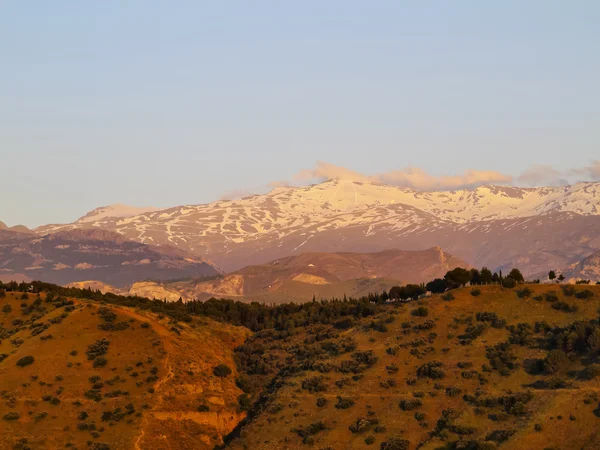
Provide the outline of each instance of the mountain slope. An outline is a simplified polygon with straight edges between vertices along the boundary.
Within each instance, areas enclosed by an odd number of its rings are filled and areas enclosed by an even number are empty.
[[[7,280],[21,280],[36,279],[59,284],[89,280],[95,280],[121,287],[143,279],[170,279],[185,276],[212,276],[218,273],[215,268],[200,258],[175,248],[166,246],[153,247],[128,240],[116,233],[98,229],[77,229],[41,236],[0,230],[0,278]]]
[[[447,253],[437,246],[423,251],[388,250],[376,253],[305,253],[273,261],[263,265],[249,266],[238,271],[208,281],[181,281],[161,284],[151,283],[135,283],[130,291],[131,294],[170,299],[178,299],[180,294],[185,300],[219,297],[277,303],[293,301],[298,302],[310,301],[314,295],[317,299],[348,296],[357,297],[389,289],[395,285],[426,282],[438,277],[443,277],[446,272],[456,267],[469,267],[466,262]]]
[[[510,266],[524,258],[520,266],[526,274],[539,271],[538,262],[526,263],[534,250],[554,251],[551,262],[560,262],[564,266],[600,248],[600,183],[581,183],[571,186],[531,189],[485,186],[474,189],[445,192],[420,192],[410,189],[344,180],[331,180],[322,184],[301,188],[278,188],[265,195],[259,195],[235,201],[220,201],[205,205],[188,205],[121,218],[103,216],[97,220],[41,227],[35,232],[46,233],[75,228],[103,228],[115,231],[130,239],[154,245],[173,245],[209,258],[226,271],[233,271],[248,265],[259,264],[305,251],[342,251],[369,252],[392,248],[421,249],[439,245],[472,264],[479,265],[482,260],[493,268]],[[534,241],[520,242],[519,233],[528,234],[532,226],[537,230]],[[558,246],[552,245],[557,241],[566,243]]]
[[[566,450],[599,449],[600,386],[596,347],[585,342],[588,333],[598,337],[599,329],[594,317],[600,304],[600,287],[578,286],[577,291],[589,290],[592,296],[585,299],[565,295],[557,285],[527,285],[530,293],[524,296],[498,286],[482,286],[477,298],[466,288],[453,291],[454,299],[449,302],[437,295],[417,303],[402,305],[386,305],[367,318],[358,313],[331,320],[328,324],[306,324],[299,314],[297,329],[256,333],[237,351],[242,370],[253,380],[264,380],[264,396],[250,414],[250,420],[237,428],[227,449],[290,449],[311,448],[336,450],[367,449],[510,449],[521,450],[559,448]],[[553,306],[563,301],[574,307],[568,312]],[[313,306],[312,316],[324,315],[324,310]],[[568,334],[576,349],[560,339]]]
[[[592,282],[600,282],[600,251],[598,251],[581,260],[580,262],[572,265],[566,269],[561,271],[562,275],[568,280],[589,280]]]

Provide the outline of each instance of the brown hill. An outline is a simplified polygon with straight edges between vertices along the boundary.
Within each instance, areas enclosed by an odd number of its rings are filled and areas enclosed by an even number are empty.
[[[218,273],[217,269],[200,258],[182,250],[167,246],[155,247],[131,241],[116,233],[97,229],[78,229],[40,236],[0,229],[0,277],[5,280],[12,279],[36,279],[58,284],[90,280],[94,280],[120,287],[148,278],[162,280],[190,276],[212,276]]]
[[[48,303],[44,294],[38,301],[32,293],[26,300],[21,293],[8,293],[0,301],[0,377],[2,384],[0,414],[0,449],[139,449],[166,450],[175,448],[212,449],[245,415],[238,411],[237,398],[242,392],[235,384],[236,369],[233,359],[233,349],[247,338],[248,330],[202,318],[176,324],[150,313],[126,308],[101,306],[93,302],[77,300],[73,303],[58,298]],[[216,376],[212,369],[223,363],[233,370],[227,377]]]
[[[210,449],[224,442],[224,449],[408,449],[536,449],[591,450],[599,447],[600,366],[598,362],[600,286],[521,285],[512,290],[495,285],[461,289],[410,303],[373,303],[366,300],[273,307],[218,301],[188,305],[93,294],[99,301],[53,298],[11,292],[0,294],[0,376],[1,382],[0,449],[87,448],[94,450],[133,449],[137,450]],[[227,323],[247,324],[255,333]]]
[[[439,246],[422,251],[387,250],[377,253],[315,253],[309,252],[273,261],[267,264],[247,267],[219,278],[201,282],[187,281],[163,284],[165,289],[180,292],[184,299],[203,299],[211,297],[239,298],[277,303],[292,301],[309,301],[314,297],[325,298],[349,296],[356,297],[386,290],[395,285],[426,282],[438,277],[443,277],[446,272],[456,267],[470,267],[466,262],[445,252]],[[139,293],[134,285],[131,293]]]
[[[520,450],[559,448],[565,450],[590,450],[600,448],[599,424],[600,376],[596,345],[584,340],[589,336],[600,337],[600,330],[595,319],[600,302],[600,287],[581,286],[567,296],[557,285],[530,285],[515,291],[495,286],[481,287],[478,295],[471,295],[471,287],[453,291],[452,298],[437,295],[415,304],[381,306],[373,316],[336,319],[333,325],[305,325],[298,314],[297,327],[290,330],[256,333],[237,351],[242,370],[252,381],[264,380],[264,396],[251,414],[252,420],[237,428],[227,449],[290,449],[311,448],[336,450],[363,449],[473,449],[492,450],[502,448]],[[592,293],[583,298],[577,295],[585,290]],[[324,313],[314,306],[312,314]],[[577,348],[569,347],[568,342],[577,343]],[[570,309],[561,309],[564,302]]]

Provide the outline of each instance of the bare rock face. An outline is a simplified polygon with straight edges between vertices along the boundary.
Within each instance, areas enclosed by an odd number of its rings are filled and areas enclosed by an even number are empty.
[[[152,299],[157,299],[171,301],[177,301],[182,295],[182,294],[172,289],[166,287],[160,283],[147,281],[149,282],[137,282],[132,285],[128,292],[129,295],[144,297]]]
[[[43,236],[16,232],[9,230],[0,230],[0,275],[4,279],[36,279],[63,285],[75,282],[99,282],[96,288],[109,290],[118,289],[137,281],[147,279],[163,280],[181,277],[190,277],[213,276],[219,273],[217,269],[202,259],[183,250],[168,246],[154,247],[129,240],[112,231],[99,229],[74,229]]]
[[[393,248],[423,250],[437,245],[475,266],[486,265],[495,270],[519,266],[526,275],[557,267],[565,267],[600,249],[600,183],[580,183],[570,186],[534,188],[483,186],[477,188],[443,192],[421,192],[411,189],[347,180],[331,180],[321,184],[299,188],[278,188],[269,193],[234,201],[220,201],[203,205],[186,205],[157,211],[150,209],[138,213],[128,208],[98,209],[72,224],[43,226],[35,230],[39,235],[58,231],[89,228],[112,230],[127,239],[156,246],[170,245],[210,260],[227,272],[304,252],[377,252]]]

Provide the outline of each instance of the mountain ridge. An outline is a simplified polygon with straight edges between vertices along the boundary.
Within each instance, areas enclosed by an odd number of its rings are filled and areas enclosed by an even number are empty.
[[[127,217],[104,217],[90,222],[43,226],[35,230],[39,235],[75,228],[102,228],[114,231],[129,239],[152,245],[172,245],[210,260],[227,272],[238,270],[248,265],[259,264],[307,250],[369,252],[392,248],[420,250],[439,245],[475,266],[486,265],[496,269],[518,264],[527,273],[535,273],[546,268],[541,266],[542,260],[528,265],[527,260],[534,257],[533,250],[551,253],[553,267],[567,266],[600,248],[600,183],[584,182],[569,186],[530,188],[488,186],[452,191],[424,192],[382,184],[343,180],[331,180],[323,183],[304,187],[279,187],[264,195],[257,195],[238,200],[223,200],[201,205],[184,205]],[[537,229],[536,235],[526,243],[519,242],[517,233],[529,236],[531,226]],[[471,240],[469,235],[479,235],[479,240]],[[515,246],[505,246],[505,241],[514,242]],[[561,229],[557,237],[555,230],[557,223]],[[458,241],[451,238],[452,234],[459,236]]]

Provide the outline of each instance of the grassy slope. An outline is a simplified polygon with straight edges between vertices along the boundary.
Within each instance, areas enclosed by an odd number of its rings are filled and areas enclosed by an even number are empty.
[[[483,408],[476,415],[476,408],[463,400],[461,395],[472,394],[479,388],[484,389],[488,397],[505,395],[510,392],[525,392],[528,385],[547,376],[528,374],[521,366],[509,376],[502,376],[497,371],[483,372],[482,365],[489,364],[486,354],[486,346],[506,341],[509,334],[507,329],[489,328],[470,345],[459,345],[458,338],[464,331],[466,324],[454,325],[478,312],[493,311],[506,320],[509,325],[524,322],[532,324],[542,320],[562,327],[576,320],[589,320],[597,318],[600,305],[600,287],[584,287],[594,290],[595,296],[588,300],[565,298],[557,286],[529,285],[535,293],[529,298],[519,299],[514,291],[495,286],[481,288],[482,294],[474,298],[468,288],[455,291],[455,301],[445,301],[436,296],[420,302],[430,310],[427,318],[415,317],[409,313],[418,305],[414,304],[388,308],[380,317],[393,317],[394,321],[387,325],[388,331],[380,332],[366,328],[372,319],[364,319],[352,329],[342,332],[338,338],[351,337],[357,342],[359,351],[374,350],[379,362],[363,372],[361,378],[340,388],[334,382],[353,376],[335,371],[324,374],[326,391],[311,393],[301,387],[304,380],[322,374],[309,370],[287,378],[285,384],[272,395],[264,410],[241,430],[241,436],[229,445],[235,449],[291,449],[305,447],[296,430],[322,421],[328,429],[315,433],[313,447],[320,449],[350,449],[379,448],[381,443],[393,435],[409,440],[411,448],[435,449],[461,438],[457,433],[446,431],[446,440],[429,437],[444,409],[454,408],[460,413],[454,424],[475,429],[472,435],[462,437],[466,440],[483,440],[496,430],[509,430],[515,433],[500,447],[514,449],[591,449],[600,447],[598,404],[597,398],[585,404],[585,398],[599,393],[599,381],[576,381],[573,389],[533,390],[534,398],[526,405],[527,413],[522,416],[507,415],[501,420],[494,420],[503,410],[496,408]],[[280,350],[304,344],[315,330],[296,330],[296,334],[283,340],[263,339],[261,343],[267,346],[272,354],[284,354]],[[438,333],[431,346],[434,351],[419,357],[410,354],[411,346],[400,348],[396,355],[386,354],[386,348],[404,344],[420,337],[426,338],[432,332]],[[560,299],[579,306],[578,312],[571,313],[553,310],[550,303],[532,298],[549,291],[556,291]],[[446,375],[442,380],[419,378],[415,374],[420,365],[433,360],[441,361]],[[387,429],[377,434],[372,429],[362,433],[352,433],[348,427],[360,417],[378,419]],[[521,362],[545,357],[547,350],[513,345],[512,350]],[[482,386],[477,379],[466,379],[461,376],[462,369],[456,366],[459,361],[468,361],[488,382]],[[411,399],[416,391],[424,391],[423,406],[411,411],[400,410],[399,403],[402,399]],[[437,325],[431,330],[403,333],[402,322],[410,322],[412,327],[432,318]],[[356,401],[354,406],[341,410],[334,407],[338,394]],[[453,397],[446,395],[444,389],[450,386],[460,387],[462,393]],[[397,381],[397,387],[383,388],[380,383],[389,379]],[[328,359],[336,365],[350,357],[346,354]],[[399,372],[389,375],[385,368],[394,362],[399,368]],[[316,401],[320,396],[329,400],[325,407],[317,408]],[[425,420],[420,423],[413,417],[416,411],[425,413]],[[578,358],[569,369],[578,372],[582,367]],[[367,446],[364,438],[372,434],[376,442]],[[407,385],[408,378],[418,378],[415,385]],[[542,424],[543,430],[539,432],[534,430],[535,424]],[[495,449],[492,440],[486,443]]]
[[[33,304],[35,296],[30,294],[28,300],[22,300],[19,294],[7,293],[6,298],[0,299],[0,308],[11,304],[12,312],[0,312],[0,332],[4,334],[0,342],[0,354],[8,355],[0,364],[0,449],[11,448],[21,439],[26,439],[30,448],[61,449],[70,443],[74,449],[89,448],[87,442],[108,444],[110,449],[194,449],[211,448],[238,423],[242,416],[237,411],[237,396],[241,393],[234,383],[235,372],[227,378],[216,378],[211,369],[222,362],[234,369],[233,349],[247,338],[248,330],[200,318],[189,324],[177,324],[178,332],[173,331],[174,324],[149,313],[109,306],[117,316],[116,322],[128,322],[129,328],[119,331],[103,331],[97,327],[104,322],[98,314],[99,305],[93,302],[76,301],[74,311],[65,313],[65,308],[42,302],[43,312],[23,315],[20,304]],[[94,368],[86,356],[87,347],[103,337],[111,341],[106,356],[108,362],[105,367]],[[102,395],[118,389],[129,394],[96,402],[85,397],[84,393],[92,388],[91,376],[99,376],[104,384],[100,391]],[[132,404],[135,412],[119,420],[102,420],[103,413]],[[31,319],[37,313],[40,317],[35,322],[51,325],[42,333],[32,337]],[[34,356],[34,364],[20,368],[15,362],[23,356]],[[81,423],[94,424],[98,435],[94,437],[92,431],[79,429]],[[21,416],[17,421],[1,420],[4,415],[16,412]],[[153,366],[157,368],[157,379],[148,381]],[[62,315],[66,317],[59,323],[50,324],[50,320]],[[42,400],[47,395],[58,399],[57,404]],[[84,420],[78,420],[78,414],[85,410],[89,416]],[[106,381],[117,376],[122,379],[110,386]],[[198,412],[199,405],[208,405],[208,411]],[[23,326],[13,324],[13,320],[24,320]],[[149,322],[150,328],[141,328],[143,322]],[[50,339],[40,339],[52,335]]]

